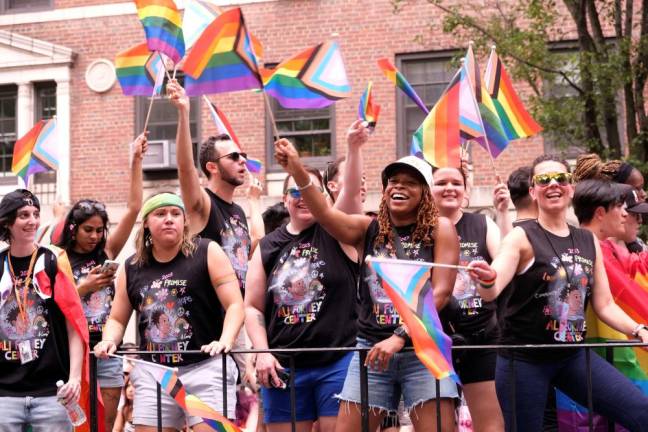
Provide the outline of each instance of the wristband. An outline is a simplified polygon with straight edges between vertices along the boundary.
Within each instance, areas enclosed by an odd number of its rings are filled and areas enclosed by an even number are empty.
[[[479,280],[479,283],[482,288],[488,289],[492,288],[495,284],[496,280],[496,276],[495,278],[485,281],[483,280]]]
[[[637,325],[631,333],[633,337],[638,337],[640,331],[644,329],[648,330],[648,326],[647,326],[644,324],[637,324]]]
[[[306,185],[302,186],[296,185],[296,187],[298,191],[302,191],[312,186],[313,186],[313,182],[312,177],[309,176],[309,181]]]

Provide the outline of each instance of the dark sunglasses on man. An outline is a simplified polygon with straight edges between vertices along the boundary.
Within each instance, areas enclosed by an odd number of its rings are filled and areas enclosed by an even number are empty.
[[[236,152],[236,151],[218,157],[214,160],[217,161],[226,157],[230,159],[235,162],[239,161],[240,157],[246,160],[249,158],[248,157],[247,153],[243,152]]]

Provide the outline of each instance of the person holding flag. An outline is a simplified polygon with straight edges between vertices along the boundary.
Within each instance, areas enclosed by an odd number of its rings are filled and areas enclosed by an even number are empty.
[[[157,351],[141,358],[168,367],[178,367],[178,375],[186,390],[219,412],[223,412],[222,387],[222,374],[228,373],[228,400],[235,400],[235,366],[231,356],[227,358],[227,371],[222,370],[223,360],[217,354],[230,351],[243,323],[243,303],[236,276],[227,256],[215,242],[190,235],[183,202],[179,196],[172,193],[161,193],[151,197],[143,204],[141,226],[136,237],[136,251],[117,272],[115,299],[100,342],[94,348],[95,355],[105,358],[116,351],[133,310],[138,310],[138,331],[141,351]],[[133,424],[154,427],[157,423],[156,377],[161,367],[137,363],[130,375],[135,388]],[[201,417],[187,415],[183,410],[184,400],[178,401],[166,393],[162,395],[162,424],[165,430],[183,429],[186,423],[196,431],[210,430]],[[234,405],[230,403],[225,417],[234,418]],[[201,350],[213,357],[188,353],[194,350]]]
[[[0,414],[4,430],[18,431],[27,429],[40,430],[72,431],[73,427],[63,405],[80,400],[82,380],[88,379],[84,359],[87,355],[88,333],[80,302],[72,281],[63,274],[58,267],[67,261],[65,254],[36,244],[35,238],[40,222],[40,206],[38,198],[28,190],[18,189],[4,196],[0,203],[0,239],[9,244],[0,254],[2,263],[0,281],[0,391]],[[66,383],[57,391],[56,383],[60,380]]]
[[[62,234],[56,245],[64,249],[69,257],[74,278],[88,324],[91,347],[102,339],[102,332],[109,314],[115,291],[113,283],[116,267],[103,267],[105,260],[115,260],[128,240],[142,205],[142,161],[147,148],[147,134],[143,133],[137,137],[131,146],[132,152],[130,186],[126,210],[114,231],[108,236],[108,215],[105,204],[94,200],[83,199],[74,204],[64,220]],[[111,431],[116,416],[123,383],[122,360],[115,358],[99,360],[97,366],[97,376],[104,408],[104,420],[106,431]]]
[[[450,298],[456,275],[455,266],[459,256],[459,246],[455,229],[449,220],[439,215],[431,194],[432,170],[428,163],[413,156],[408,156],[386,166],[382,173],[383,195],[377,220],[361,215],[348,215],[329,206],[304,168],[294,147],[288,140],[280,139],[275,144],[275,157],[293,179],[302,198],[317,222],[335,238],[342,243],[353,246],[362,257],[370,255],[449,264],[451,268],[436,268],[432,271],[431,282],[434,287],[434,301],[437,309],[442,309]],[[359,293],[357,346],[370,349],[365,362],[369,369],[368,375],[370,430],[375,430],[387,413],[395,411],[402,395],[416,430],[433,430],[438,417],[434,399],[440,398],[442,431],[454,431],[454,400],[458,397],[457,386],[450,376],[440,380],[440,394],[435,391],[435,378],[411,350],[401,352],[404,347],[412,345],[402,321],[390,299],[386,294],[377,275],[366,262],[362,265]],[[342,402],[338,416],[337,431],[360,431],[360,384],[359,355],[354,353],[340,397]]]

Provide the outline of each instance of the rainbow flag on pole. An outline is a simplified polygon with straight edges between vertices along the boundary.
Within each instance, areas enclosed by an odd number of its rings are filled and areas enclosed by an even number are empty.
[[[168,367],[146,362],[140,360],[138,363],[149,363],[143,366],[147,372],[151,374],[160,385],[162,389],[174,399],[189,415],[200,417],[216,432],[241,432],[239,428],[223,416],[210,407],[196,396],[187,393],[175,370]]]
[[[348,97],[351,91],[339,46],[336,42],[325,42],[304,51],[294,57],[279,64],[276,68],[263,71],[263,82],[265,91],[276,99],[282,107],[292,109],[314,109],[326,107],[341,99]]]
[[[482,84],[479,68],[473,53],[472,44],[470,44],[464,60],[464,64],[473,93],[478,106],[481,120],[485,135],[475,140],[495,158],[505,149],[510,141],[505,132],[497,112],[495,105],[486,89]]]
[[[359,119],[367,122],[370,129],[374,129],[376,125],[379,116],[380,110],[380,104],[374,103],[372,95],[372,82],[370,81],[361,97],[359,105],[358,112]]]
[[[403,260],[380,258],[369,256],[367,262],[380,278],[384,289],[407,326],[417,357],[431,372],[438,379],[450,377],[460,385],[460,380],[453,368],[451,353],[452,343],[450,338],[443,332],[434,301],[432,287],[429,280],[432,263]]]
[[[208,1],[194,0],[185,0],[182,27],[186,50],[190,49],[195,43],[203,32],[222,11],[218,6]]]
[[[181,15],[173,0],[134,0],[136,5],[139,18],[144,28],[146,36],[148,49],[151,51],[158,51],[167,55],[174,63],[178,63],[184,56],[185,52],[185,46],[182,29],[182,20]]]
[[[481,123],[477,104],[471,91],[466,68],[462,67],[454,76],[447,88],[413,136],[412,140],[411,153],[424,158],[435,167],[459,167],[461,162],[460,157],[460,148],[463,143],[483,137],[484,129]]]
[[[396,67],[386,58],[382,58],[378,60],[378,65],[388,79],[391,81],[413,101],[425,114],[429,114],[429,110],[425,104],[420,98],[408,81]]]
[[[148,96],[160,94],[165,73],[166,67],[162,58],[163,54],[149,51],[146,43],[141,43],[118,54],[115,60],[116,72],[123,94],[129,96]]]
[[[504,66],[493,47],[487,65],[484,76],[484,84],[491,98],[506,134],[509,140],[513,140],[528,137],[539,133],[542,129],[528,113],[514,89]]]
[[[14,145],[12,164],[12,172],[23,179],[26,186],[30,175],[40,172],[51,171],[57,170],[59,165],[59,158],[57,128],[56,117],[48,120],[44,119],[39,121],[30,131],[17,141]]]
[[[183,69],[186,73],[186,88],[188,96],[195,96],[214,93],[230,92],[251,89],[260,89],[262,85],[257,60],[257,56],[260,50],[259,46],[254,44],[247,31],[240,8],[235,8],[223,13],[210,24],[196,42],[184,63]]]

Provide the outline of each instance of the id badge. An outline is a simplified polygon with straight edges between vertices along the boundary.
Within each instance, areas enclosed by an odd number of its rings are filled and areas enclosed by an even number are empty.
[[[34,360],[34,358],[30,340],[25,340],[18,343],[18,347],[19,355],[21,362],[21,364],[25,364]]]

